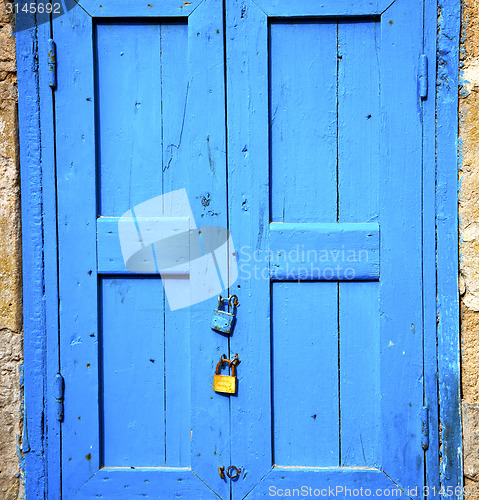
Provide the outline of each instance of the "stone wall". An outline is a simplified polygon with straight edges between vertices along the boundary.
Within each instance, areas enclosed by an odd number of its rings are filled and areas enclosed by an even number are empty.
[[[10,21],[4,0],[0,0],[0,498],[7,500],[23,498],[22,477],[19,461],[21,442],[21,395],[19,379],[19,371],[22,360],[22,309],[21,286],[21,253],[20,196],[17,139],[17,95],[15,61],[15,39],[12,35]]]
[[[479,423],[479,0],[463,0],[461,44],[461,70],[462,86],[460,90],[460,175],[460,260],[461,328],[462,384],[464,438],[464,468],[466,486],[479,489]]]

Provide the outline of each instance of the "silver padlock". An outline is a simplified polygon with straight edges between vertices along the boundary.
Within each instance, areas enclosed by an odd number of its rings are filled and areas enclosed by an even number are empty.
[[[220,295],[218,298],[218,308],[214,311],[213,316],[211,327],[214,330],[220,333],[229,334],[232,332],[234,325],[235,317],[234,313],[236,308],[238,305],[238,300],[236,295],[232,295],[227,298]],[[227,303],[228,311],[222,309],[225,302]]]

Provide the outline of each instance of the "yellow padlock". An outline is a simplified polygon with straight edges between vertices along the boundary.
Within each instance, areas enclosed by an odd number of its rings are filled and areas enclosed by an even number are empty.
[[[214,375],[213,386],[214,391],[222,393],[232,394],[236,393],[236,375],[235,370],[236,366],[236,362],[223,358],[218,362],[216,367],[216,371]],[[220,375],[220,370],[224,364],[228,364],[231,369],[231,375]]]

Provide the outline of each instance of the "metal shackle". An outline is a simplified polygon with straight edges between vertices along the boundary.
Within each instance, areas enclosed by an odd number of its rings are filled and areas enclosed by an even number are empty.
[[[228,363],[231,369],[231,376],[235,377],[235,370],[236,364],[235,362],[225,358],[223,358],[217,363],[216,370],[216,375],[220,375],[220,366],[222,369],[223,364]]]

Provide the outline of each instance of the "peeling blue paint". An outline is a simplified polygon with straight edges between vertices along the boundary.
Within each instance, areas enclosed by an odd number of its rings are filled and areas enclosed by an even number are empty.
[[[456,487],[463,485],[462,466],[462,440],[460,386],[458,268],[459,257],[457,248],[458,234],[458,186],[457,167],[462,163],[458,142],[459,41],[460,36],[461,5],[459,0],[439,0],[438,5],[439,11],[437,53],[438,64],[437,85],[437,256],[437,281],[438,335],[438,377],[440,404],[441,440],[442,459],[441,466],[441,487]]]

